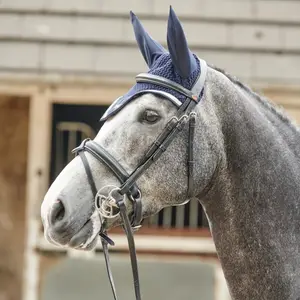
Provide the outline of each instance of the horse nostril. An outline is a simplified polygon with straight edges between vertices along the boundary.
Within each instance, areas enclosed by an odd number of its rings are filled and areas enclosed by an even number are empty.
[[[50,218],[50,222],[52,226],[63,219],[65,215],[65,208],[61,200],[58,199],[54,204],[53,204],[51,213]]]

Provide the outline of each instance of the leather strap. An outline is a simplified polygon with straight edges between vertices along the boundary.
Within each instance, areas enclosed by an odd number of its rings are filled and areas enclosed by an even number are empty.
[[[110,168],[110,169],[119,180],[122,183],[126,181],[129,176],[129,175],[122,165],[101,146],[88,138],[83,141],[79,146],[72,150],[73,153],[76,153],[81,150],[84,150],[88,152],[95,157],[98,161],[103,161],[106,166]],[[135,184],[133,184],[131,189],[131,193],[134,197],[135,196],[139,195],[138,188]]]
[[[85,156],[84,152],[80,151],[78,153],[83,163],[84,168],[86,173],[89,184],[94,197],[94,199],[97,193],[97,190],[92,174],[86,157]]]
[[[195,131],[196,117],[196,113],[192,112],[189,117],[189,129],[188,148],[188,163],[187,161],[188,167],[188,190],[187,194],[189,199],[193,198],[194,196],[194,147],[194,137]]]
[[[148,73],[142,73],[137,75],[136,77],[136,81],[139,82],[143,82],[155,84],[159,86],[162,86],[176,91],[198,103],[201,99],[202,90],[203,90],[207,72],[207,63],[203,60],[198,58],[200,62],[200,71],[199,76],[196,81],[191,90],[189,90],[177,83],[164,77]]]
[[[201,66],[201,73],[191,91],[188,90],[176,83],[165,78],[146,73],[137,76],[137,82],[148,82],[157,84],[177,91],[186,96],[186,99],[177,111],[177,115],[170,120],[162,132],[154,142],[146,154],[145,158],[139,166],[129,175],[115,158],[110,155],[106,150],[95,142],[88,139],[84,140],[79,147],[75,148],[72,152],[79,154],[82,160],[91,189],[95,198],[97,193],[97,189],[87,160],[84,154],[84,150],[88,152],[98,160],[104,163],[115,175],[121,183],[115,200],[118,206],[123,223],[123,227],[127,237],[131,262],[136,300],[141,300],[139,278],[137,260],[132,226],[138,226],[142,219],[142,208],[140,191],[136,185],[136,181],[163,153],[182,129],[189,121],[188,144],[188,152],[187,171],[188,181],[187,196],[190,200],[194,195],[194,142],[196,115],[192,110],[201,98],[205,80],[207,68],[205,61],[200,60]],[[108,243],[113,244],[105,230],[101,230],[100,235],[109,279],[113,294],[115,300],[117,300],[117,296],[111,269],[109,260]],[[126,194],[133,204],[133,218],[130,223],[124,201],[123,194]]]
[[[108,244],[107,240],[102,236],[101,241],[104,255],[105,259],[106,267],[108,275],[109,280],[114,298],[114,300],[118,300],[117,296],[111,268],[109,259]],[[83,163],[87,178],[93,194],[94,198],[96,197],[97,191],[94,179],[93,178],[88,162],[83,151],[79,151],[78,153]],[[107,232],[102,232],[103,235],[107,236]],[[100,214],[99,217],[101,218]]]
[[[136,253],[135,245],[132,228],[127,214],[126,207],[123,200],[123,197],[120,197],[120,199],[116,199],[117,204],[120,210],[120,212],[123,222],[123,227],[125,231],[127,237],[130,255],[132,270],[135,293],[137,300],[141,300],[140,290],[139,277],[138,267]],[[101,238],[101,240],[108,276],[112,291],[114,300],[118,300],[110,263],[109,257],[108,244],[106,239]],[[84,150],[79,150],[78,154],[82,160],[88,180],[90,186],[93,193],[94,198],[96,197],[97,193],[95,182],[92,175],[88,162],[83,151]],[[102,231],[102,234],[107,235],[107,231]]]
[[[105,149],[95,142],[89,139],[85,139],[79,146],[72,150],[72,153],[82,153],[82,151],[86,151],[95,157],[98,161],[102,161],[112,171],[122,184],[126,182],[130,176],[120,163],[112,156],[108,153]],[[141,193],[138,187],[134,181],[128,189],[124,192],[132,202],[134,207],[134,211],[133,218],[131,221],[134,227],[138,227],[142,220],[142,214]],[[84,155],[82,158],[84,165],[88,166],[88,162]],[[87,172],[89,172],[88,178],[93,178],[89,167]],[[98,191],[94,185],[93,192]],[[104,239],[109,239],[106,235]]]
[[[131,263],[133,279],[136,300],[141,300],[139,277],[137,258],[136,253],[135,242],[134,240],[132,228],[129,221],[127,213],[125,204],[122,197],[122,199],[121,200],[117,200],[117,204],[120,210],[120,214],[122,218],[123,222],[123,227],[127,238]]]
[[[183,95],[196,101],[198,99],[198,95],[194,94],[189,90],[185,88],[179,84],[164,77],[159,76],[148,73],[142,73],[136,76],[136,81],[139,82],[145,82],[154,84],[175,90]]]
[[[192,90],[191,90],[194,95],[198,95],[198,103],[201,99],[202,93],[204,86],[207,73],[207,65],[206,61],[202,60],[203,59],[198,58],[200,62],[200,74],[193,87]]]
[[[141,201],[141,197],[134,199],[130,193],[131,187],[135,185],[136,180],[143,174],[146,169],[158,159],[171,143],[177,135],[183,128],[189,119],[188,161],[187,163],[188,171],[188,189],[187,193],[189,198],[192,197],[194,184],[193,177],[193,168],[194,164],[193,157],[193,143],[196,114],[194,113],[186,114],[194,108],[195,102],[188,98],[178,111],[178,117],[175,117],[170,120],[163,131],[155,141],[147,153],[145,161],[137,167],[135,171],[128,175],[124,168],[100,146],[93,141],[87,140],[83,141],[80,146],[72,151],[76,153],[81,157],[94,198],[96,197],[97,189],[87,160],[83,151],[87,151],[97,159],[105,163],[114,173],[122,183],[119,192],[120,196],[128,194],[133,203],[134,207],[133,226],[138,226],[142,217]],[[135,294],[137,300],[141,300],[139,277],[136,253],[135,244],[133,236],[133,230],[128,217],[123,197],[115,199],[118,206],[123,223],[123,227],[127,238],[131,262]],[[106,231],[101,231],[100,236],[109,280],[113,294],[114,300],[118,300],[110,264],[108,246],[109,239]]]
[[[118,300],[118,299],[115,286],[113,277],[110,263],[109,256],[108,243],[102,238],[101,237],[101,242],[103,250],[105,261],[107,272],[109,280],[113,295],[114,299],[114,300]],[[106,231],[105,234],[106,235],[107,235]]]

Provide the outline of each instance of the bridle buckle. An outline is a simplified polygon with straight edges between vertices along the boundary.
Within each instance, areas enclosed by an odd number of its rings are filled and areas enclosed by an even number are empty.
[[[102,218],[112,219],[120,215],[120,210],[118,205],[118,201],[124,201],[125,197],[125,195],[121,195],[119,192],[119,188],[115,186],[111,185],[107,185],[107,186],[102,187],[97,193],[95,197],[95,206]],[[115,197],[117,196],[118,198]]]
[[[140,225],[132,226],[132,230],[135,232],[139,230],[142,226],[141,223]]]

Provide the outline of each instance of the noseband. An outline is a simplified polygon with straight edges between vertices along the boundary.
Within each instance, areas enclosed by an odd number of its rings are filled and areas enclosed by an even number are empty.
[[[196,105],[200,101],[203,94],[203,89],[206,76],[207,67],[205,61],[201,60],[201,73],[191,91],[178,84],[166,78],[146,73],[139,74],[136,78],[137,82],[149,83],[164,87],[177,92],[185,96],[186,98],[179,108],[175,116],[170,119],[161,133],[150,147],[143,160],[132,173],[128,174],[122,165],[101,146],[95,142],[89,139],[84,140],[80,145],[72,151],[75,155],[79,155],[83,163],[92,192],[95,199],[95,205],[99,212],[99,215],[102,226],[100,233],[101,241],[108,275],[114,298],[117,300],[116,291],[112,275],[109,259],[108,244],[113,245],[115,244],[108,236],[104,224],[108,218],[113,218],[120,214],[123,224],[123,228],[127,237],[132,269],[136,300],[141,300],[139,278],[137,260],[133,232],[139,228],[143,217],[142,210],[141,193],[136,183],[137,179],[166,151],[168,147],[180,131],[184,128],[186,124],[189,124],[188,142],[187,176],[188,178],[187,199],[193,198],[194,194],[194,165],[193,148],[196,117],[196,113],[192,111]],[[100,162],[105,164],[118,179],[121,183],[120,187],[106,186],[98,191],[87,159],[84,153],[85,151],[89,153]],[[130,219],[127,213],[125,203],[125,194],[131,202],[133,206],[133,212]]]

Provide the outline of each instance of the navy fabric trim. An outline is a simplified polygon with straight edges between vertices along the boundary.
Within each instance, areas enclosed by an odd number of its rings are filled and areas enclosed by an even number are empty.
[[[125,102],[119,100],[123,97],[121,97],[117,98],[105,112],[101,118],[100,121],[104,121],[108,119],[110,117],[116,114],[126,105],[135,99],[144,94],[148,93],[157,95],[161,97],[169,100],[175,105],[179,108],[182,103],[179,100],[172,95],[167,93],[163,91],[155,90],[145,90],[138,92],[133,96]]]
[[[180,85],[189,90],[193,90],[193,88],[201,77],[201,84],[204,85],[204,83],[206,72],[206,62],[202,60],[200,61],[196,55],[194,55],[197,62],[197,69],[186,79],[182,78],[177,72],[175,67],[174,67],[169,53],[165,53],[160,56],[155,62],[148,72],[150,74],[157,75],[163,77],[172,81]],[[182,103],[185,101],[186,97],[178,92],[172,89],[161,86],[157,84],[138,82],[124,95],[115,100],[111,106],[107,110],[102,117],[100,121],[104,121],[118,112],[127,104],[141,95],[154,90],[165,92],[175,97]],[[203,93],[203,86],[200,92],[201,97],[198,97],[198,103],[201,98]],[[204,80],[202,79],[204,74]]]

